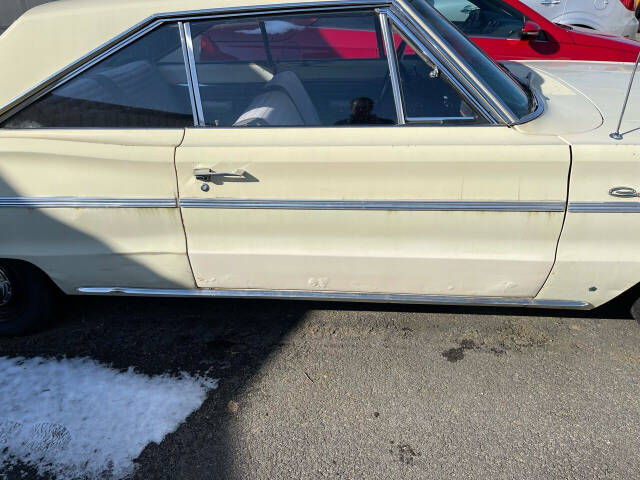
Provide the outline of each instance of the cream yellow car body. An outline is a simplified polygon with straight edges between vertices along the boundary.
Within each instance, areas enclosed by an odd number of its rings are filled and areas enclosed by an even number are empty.
[[[635,244],[640,232],[640,203],[634,198],[613,198],[608,190],[620,186],[640,188],[640,109],[628,108],[621,141],[611,139],[631,73],[629,65],[549,62],[514,63],[508,67],[524,78],[528,72],[545,105],[543,115],[519,125],[455,126],[390,126],[349,128],[187,129],[0,129],[0,229],[0,257],[27,261],[41,269],[66,293],[107,293],[242,296],[529,305],[586,308],[600,305],[640,282],[640,254]],[[64,0],[30,10],[0,37],[0,66],[5,74],[0,76],[0,105],[11,106],[27,92],[145,19],[159,13],[239,7],[229,0],[137,0],[105,2],[101,0]],[[192,173],[201,167],[221,171],[246,171],[259,181],[223,184],[206,193]],[[541,204],[543,211],[475,209],[482,202]],[[112,199],[113,208],[92,208],[90,199]],[[640,105],[640,88],[633,89],[629,105]],[[251,0],[248,6],[271,6],[270,0]],[[153,205],[137,209],[134,204],[151,200]],[[234,202],[244,202],[243,208],[229,208]],[[210,208],[218,198],[225,206]],[[11,198],[27,203],[17,207]]]

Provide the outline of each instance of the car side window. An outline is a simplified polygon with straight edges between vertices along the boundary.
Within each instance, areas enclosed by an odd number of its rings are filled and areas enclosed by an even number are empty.
[[[322,13],[192,22],[191,27],[198,80],[206,125],[226,127],[388,125],[397,123],[393,93],[390,84],[389,69],[377,16],[372,12],[351,12],[347,13]]]
[[[181,43],[177,24],[166,24],[157,28],[48,93],[4,122],[3,128],[48,128],[52,127],[81,128],[185,127],[194,123],[183,57],[179,55],[172,61],[163,60],[173,51],[181,52]]]
[[[462,95],[450,82],[439,68],[428,59],[418,54],[418,49],[393,26],[392,30],[398,66],[398,71],[404,103],[405,115],[409,123],[417,122],[445,123],[450,124],[460,123],[465,124],[486,123],[485,119],[477,114],[476,110],[464,99]]]
[[[481,37],[512,38],[519,38],[527,18],[521,12],[500,0],[432,0],[431,2],[438,11],[467,35]]]

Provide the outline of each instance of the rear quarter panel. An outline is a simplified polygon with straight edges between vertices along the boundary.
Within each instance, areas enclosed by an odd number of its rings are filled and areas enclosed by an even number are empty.
[[[63,197],[74,199],[107,198],[112,199],[177,199],[174,164],[175,146],[182,140],[183,130],[81,130],[69,131],[52,129],[48,130],[1,130],[0,136],[0,257],[26,260],[44,270],[64,292],[73,293],[80,286],[115,286],[134,285],[152,288],[193,287],[193,278],[187,261],[184,235],[179,208],[31,208],[3,206],[1,202],[22,199],[59,199]]]

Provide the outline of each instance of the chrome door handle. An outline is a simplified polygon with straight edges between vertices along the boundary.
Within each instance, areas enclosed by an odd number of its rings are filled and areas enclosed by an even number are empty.
[[[561,0],[545,0],[540,3],[543,5],[556,5],[561,3]]]
[[[621,186],[619,187],[614,187],[609,190],[609,195],[616,197],[623,198],[629,198],[640,197],[640,193],[637,192],[634,188],[630,187],[625,187]]]
[[[199,181],[206,182],[211,182],[215,179],[218,178],[218,179],[226,177],[238,178],[240,177],[242,178],[246,176],[246,171],[242,169],[239,169],[234,172],[230,173],[226,172],[216,172],[208,168],[200,168],[198,169],[194,169],[194,174],[195,178]]]

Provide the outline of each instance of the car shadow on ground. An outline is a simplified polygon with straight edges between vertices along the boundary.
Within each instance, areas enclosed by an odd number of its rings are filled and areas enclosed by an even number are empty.
[[[479,315],[630,319],[628,305],[633,293],[595,311],[581,311],[405,305],[234,300],[69,297],[64,300],[58,315],[58,321],[45,332],[25,338],[0,339],[0,356],[45,357],[88,357],[117,369],[133,368],[138,372],[150,375],[186,372],[193,375],[209,374],[220,379],[220,388],[211,392],[201,407],[190,416],[174,433],[170,434],[159,444],[149,444],[137,460],[136,479],[236,478],[233,466],[234,451],[229,451],[231,430],[242,405],[237,402],[272,355],[276,355],[286,337],[304,318],[309,311],[332,310],[425,314]],[[40,479],[31,470],[28,476]],[[12,472],[4,472],[10,479]]]

